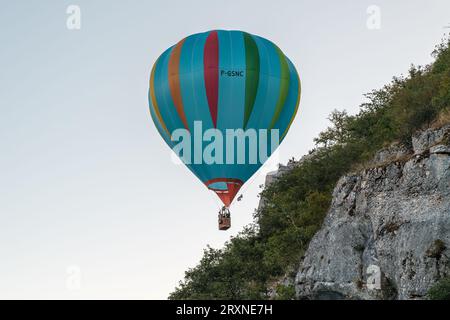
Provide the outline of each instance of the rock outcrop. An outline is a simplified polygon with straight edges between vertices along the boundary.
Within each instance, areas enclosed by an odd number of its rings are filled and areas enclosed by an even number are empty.
[[[429,288],[436,280],[450,274],[450,125],[437,129],[430,129],[412,136],[412,151],[397,144],[379,152],[368,168],[358,173],[346,175],[340,179],[334,190],[332,203],[321,229],[310,242],[309,247],[303,258],[295,280],[296,293],[299,299],[419,299],[424,298]]]
[[[291,170],[296,166],[300,165],[304,160],[305,159],[309,157],[309,154],[298,161],[294,159],[290,160],[289,161],[286,165],[280,164],[279,165],[277,170],[268,173],[265,178],[265,186],[267,186],[287,172]],[[258,210],[261,210],[266,204],[265,199],[261,198],[258,205]]]

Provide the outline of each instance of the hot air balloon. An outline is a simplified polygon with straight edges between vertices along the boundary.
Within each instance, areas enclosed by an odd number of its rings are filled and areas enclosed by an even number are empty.
[[[191,144],[178,153],[188,168],[202,181],[205,186],[216,193],[224,205],[219,214],[219,229],[225,230],[230,227],[229,207],[242,186],[263,164],[285,137],[297,113],[300,97],[300,79],[293,64],[274,43],[261,37],[240,31],[213,30],[188,36],[162,53],[153,65],[150,77],[149,100],[150,112],[155,125],[161,136],[172,149],[178,151],[183,129],[191,138]],[[224,137],[237,140],[244,144],[243,148],[232,144]],[[213,157],[214,161],[203,160],[204,152]],[[256,141],[250,141],[255,135],[250,132],[256,132]],[[230,132],[238,132],[233,138]],[[254,161],[256,152],[258,161]],[[215,148],[210,147],[214,142]]]

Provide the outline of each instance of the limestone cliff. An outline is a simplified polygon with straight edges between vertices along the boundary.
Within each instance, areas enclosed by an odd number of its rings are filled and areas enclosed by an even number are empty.
[[[440,278],[450,274],[450,125],[437,129],[429,129],[412,137],[412,150],[396,145],[380,151],[368,168],[341,178],[335,188],[332,203],[321,230],[314,236],[305,255],[302,259],[295,281],[295,287],[299,299],[422,299],[431,285]]]

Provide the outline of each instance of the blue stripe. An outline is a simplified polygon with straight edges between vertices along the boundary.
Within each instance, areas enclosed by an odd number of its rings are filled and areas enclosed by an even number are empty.
[[[193,129],[193,122],[200,120],[203,122],[203,127],[205,130],[213,127],[206,95],[206,91],[203,74],[203,51],[207,36],[207,32],[202,34],[188,37],[185,41],[181,53],[179,70],[180,74],[180,83],[184,109],[189,127]]]
[[[228,188],[226,183],[224,182],[217,182],[210,184],[208,187],[219,190],[227,190],[227,188]]]
[[[168,136],[166,131],[163,128],[156,114],[155,109],[153,105],[152,100],[150,96],[150,91],[148,95],[149,107],[152,119],[159,133],[166,143],[172,148],[173,146],[169,136]]]
[[[177,112],[171,96],[168,78],[168,64],[171,52],[174,47],[171,47],[162,54],[160,58],[160,61],[157,65],[155,71],[154,88],[155,86],[155,94],[160,110],[161,116],[165,123],[168,130],[172,134],[174,130],[180,128],[185,128]]]
[[[194,128],[194,121],[201,121],[203,131],[214,127],[211,117],[207,99],[204,78],[204,71],[203,64],[205,43],[209,32],[188,36],[183,46],[180,59],[180,81],[182,97],[186,116],[190,128]],[[214,176],[212,167],[205,164],[190,164],[191,170],[196,173],[200,180],[204,182],[212,179],[211,176]],[[194,144],[192,144],[192,159],[194,162]],[[205,146],[203,143],[202,151]],[[191,134],[195,133],[191,130]]]
[[[218,31],[219,45],[219,92],[218,115],[218,122],[217,127],[225,133],[225,129],[233,129],[242,128],[242,125],[244,117],[245,95],[245,48],[244,44],[243,33],[239,31],[233,31],[229,32],[223,31]],[[243,71],[243,77],[235,76],[228,76],[225,74],[221,75],[221,71]]]

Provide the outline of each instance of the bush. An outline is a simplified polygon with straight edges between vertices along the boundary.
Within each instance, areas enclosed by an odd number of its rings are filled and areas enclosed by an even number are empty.
[[[446,277],[435,283],[430,289],[427,294],[429,299],[434,300],[450,300],[450,277]]]
[[[275,299],[278,300],[294,300],[295,298],[295,289],[294,285],[287,285],[279,284],[276,288],[276,295]]]

